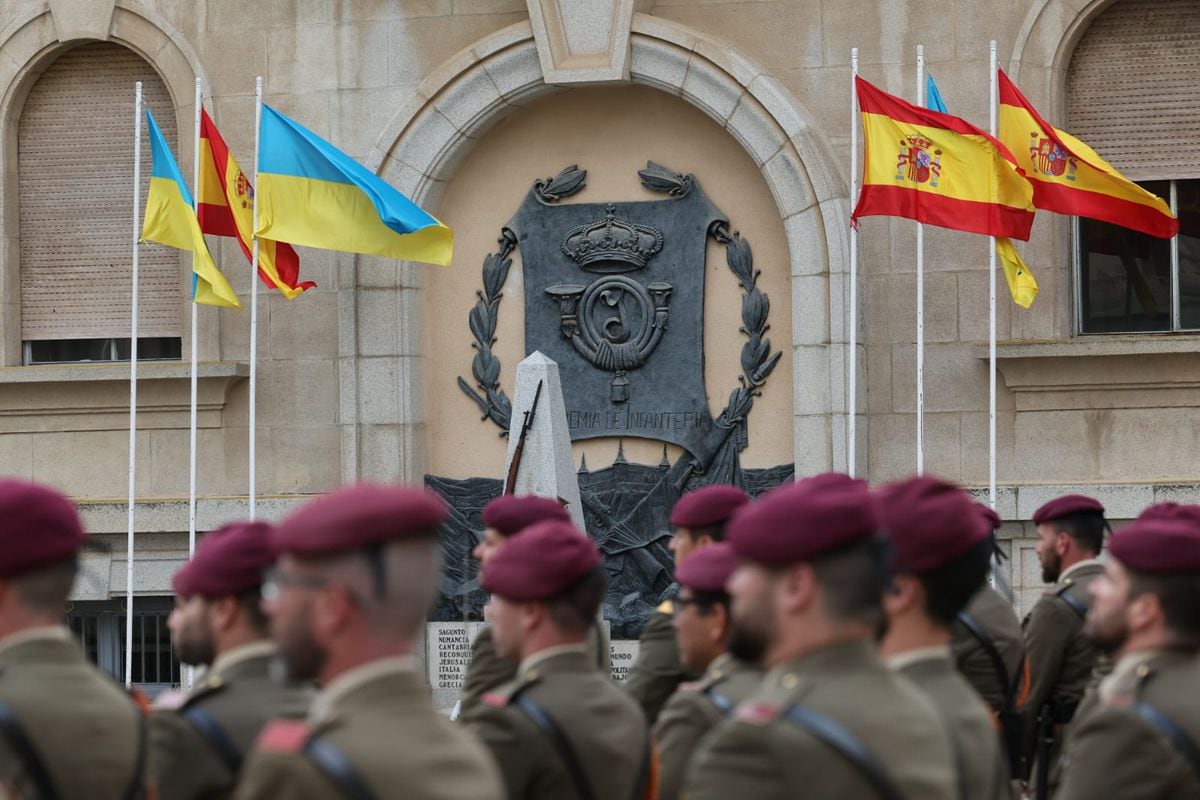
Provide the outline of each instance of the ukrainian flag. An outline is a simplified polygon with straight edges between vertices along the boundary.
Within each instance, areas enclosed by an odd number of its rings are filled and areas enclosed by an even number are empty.
[[[351,252],[445,265],[449,264],[453,251],[453,232],[376,175],[327,142],[271,107],[262,105],[257,194],[258,223],[256,235],[262,238],[317,248]]]
[[[216,267],[208,250],[195,213],[193,200],[175,160],[148,107],[146,111],[152,155],[152,170],[141,240],[157,242],[179,249],[193,251],[193,301],[199,303],[218,306],[241,308],[237,296],[223,275]]]

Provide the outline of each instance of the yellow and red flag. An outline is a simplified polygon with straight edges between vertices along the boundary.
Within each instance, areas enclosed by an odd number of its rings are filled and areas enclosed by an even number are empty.
[[[958,117],[912,105],[857,77],[856,84],[862,117],[865,143],[863,185],[852,220],[871,215],[898,216],[941,227],[992,236],[1028,240],[1034,215],[1032,187],[1019,171],[1015,159],[999,141]]]
[[[1056,129],[1044,120],[1004,72],[999,71],[1000,139],[1016,156],[1018,165],[1024,170],[1034,189],[1034,205],[1039,209],[1061,214],[1083,216],[1139,231],[1155,237],[1168,238],[1178,234],[1179,224],[1166,202],[1128,180],[1083,142],[1063,131]]]
[[[199,200],[197,214],[202,231],[208,234],[236,238],[246,258],[251,261],[251,239],[253,228],[254,189],[230,152],[206,111],[201,109],[201,165],[198,192]],[[299,256],[290,244],[260,238],[259,243],[259,275],[264,284],[271,288],[276,288],[289,299],[293,299],[306,290],[317,286],[313,281],[299,281]]]

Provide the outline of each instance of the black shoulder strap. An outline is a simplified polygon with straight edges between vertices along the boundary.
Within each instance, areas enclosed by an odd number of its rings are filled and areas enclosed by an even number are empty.
[[[703,693],[722,714],[727,716],[735,709],[735,703],[727,696],[717,691],[715,687],[710,686],[703,689]]]
[[[632,796],[632,800],[642,800],[646,797],[646,793],[651,777],[654,755],[654,747],[653,738],[648,735],[646,745],[644,749],[642,762],[639,771],[638,778],[633,790]]]
[[[140,709],[136,709],[137,717],[136,721],[138,729],[137,734],[137,749],[134,768],[131,780],[123,796],[124,800],[137,800],[146,796],[146,766],[148,747],[148,721]]]
[[[1088,610],[1086,606],[1076,598],[1070,594],[1070,590],[1074,584],[1066,586],[1054,594],[1068,605],[1079,617],[1082,620],[1086,618]]]
[[[185,708],[182,712],[183,716],[188,720],[219,758],[228,771],[235,776],[239,773],[243,761],[244,755],[213,716],[199,707],[191,706]]]
[[[375,795],[365,783],[347,757],[324,737],[314,736],[307,741],[304,752],[307,757],[328,777],[340,788],[343,796],[349,800],[375,800]]]
[[[1137,715],[1167,736],[1176,749],[1188,762],[1199,778],[1200,776],[1200,747],[1192,737],[1176,723],[1156,708],[1144,702],[1139,701],[1132,706]]]
[[[967,611],[959,611],[958,619],[968,631],[980,644],[991,661],[1001,685],[1005,710],[1012,710],[1014,703],[1014,695],[1015,683],[1011,681],[1007,668],[1001,655],[992,638],[982,626]]]
[[[42,759],[11,707],[0,701],[0,731],[18,759],[24,766],[41,800],[58,800],[59,796]]]
[[[803,729],[834,750],[856,768],[869,782],[882,800],[904,800],[904,796],[884,767],[857,737],[841,725],[827,716],[801,706],[792,706],[785,711],[784,718]]]
[[[550,741],[562,761],[575,788],[579,800],[595,800],[595,796],[579,762],[576,754],[565,735],[554,720],[538,705],[530,698],[522,694],[516,696],[513,701],[534,723]]]

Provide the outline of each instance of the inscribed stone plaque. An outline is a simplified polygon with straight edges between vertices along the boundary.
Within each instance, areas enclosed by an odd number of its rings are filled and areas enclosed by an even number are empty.
[[[461,690],[466,670],[470,660],[472,642],[486,623],[480,622],[434,622],[427,625],[427,643],[428,653],[427,664],[429,685],[436,690]]]
[[[618,683],[624,682],[627,678],[631,667],[636,660],[640,645],[639,640],[612,640],[610,644],[611,678]]]

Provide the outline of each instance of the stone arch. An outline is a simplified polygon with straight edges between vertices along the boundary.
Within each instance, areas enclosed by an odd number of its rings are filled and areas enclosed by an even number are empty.
[[[170,92],[180,130],[190,130],[195,77],[200,76],[204,87],[208,85],[198,57],[181,34],[157,13],[129,0],[102,2],[79,2],[55,0],[12,20],[0,33],[0,128],[4,131],[0,140],[0,231],[0,292],[11,299],[20,295],[17,163],[17,120],[29,92],[40,76],[65,50],[86,41],[107,41],[122,45],[137,53],[160,75]],[[0,366],[15,365],[21,363],[20,320],[19,303],[0,303]],[[186,302],[181,292],[181,306]]]
[[[847,467],[845,442],[848,327],[846,317],[848,265],[848,188],[826,139],[818,132],[812,115],[765,69],[721,41],[679,25],[639,13],[634,15],[630,39],[630,80],[682,98],[714,118],[752,157],[770,188],[786,230],[792,280],[793,316],[791,347],[795,370],[794,411],[795,461],[798,474]],[[524,103],[562,89],[545,83],[531,25],[525,21],[503,29],[458,54],[428,76],[379,137],[366,164],[422,205],[434,203],[462,160],[488,128]],[[415,416],[397,446],[403,451],[393,466],[408,480],[420,480],[423,466],[419,447],[411,440],[421,434],[422,418]],[[347,477],[359,477],[361,459],[356,420],[343,419]],[[397,404],[406,409],[420,408],[420,379],[401,386]],[[360,408],[359,399],[343,397],[343,410]]]
[[[1027,14],[1017,37],[1007,71],[1034,102],[1040,101],[1060,115],[1065,110],[1066,71],[1075,48],[1091,20],[1117,0],[1089,0],[1080,6],[1061,0],[1038,0]]]

